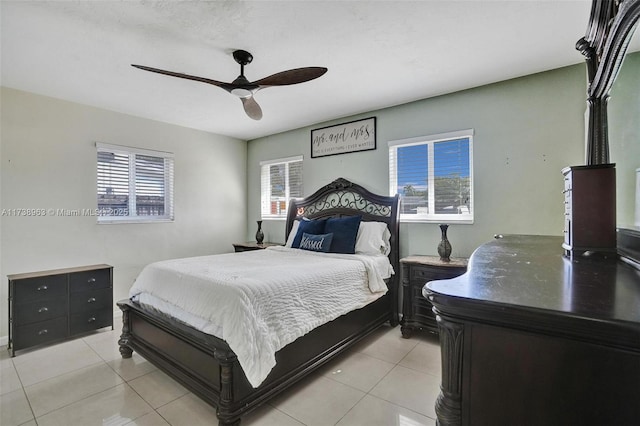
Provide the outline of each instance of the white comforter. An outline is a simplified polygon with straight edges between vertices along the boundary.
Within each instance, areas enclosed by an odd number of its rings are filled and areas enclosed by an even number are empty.
[[[385,294],[387,290],[384,280],[394,272],[386,256],[349,255],[320,253],[282,247],[272,247],[264,250],[162,261],[145,266],[130,291],[130,297],[144,305],[152,306],[185,322],[206,333],[215,335],[226,341],[235,353],[250,383],[256,388],[265,379],[275,364],[275,353],[284,346],[315,328],[344,314],[367,305]]]

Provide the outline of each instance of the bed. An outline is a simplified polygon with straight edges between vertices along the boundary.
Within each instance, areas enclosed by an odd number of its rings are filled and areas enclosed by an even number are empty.
[[[336,356],[387,322],[394,326],[398,323],[397,285],[399,269],[399,247],[398,196],[391,197],[374,194],[357,184],[340,177],[302,200],[291,200],[286,223],[286,237],[289,245],[298,227],[307,220],[344,219],[360,216],[362,222],[385,223],[388,230],[388,249],[386,253],[390,266],[397,272],[382,283],[388,288],[371,302],[312,329],[275,352],[275,364],[258,383],[253,372],[248,369],[246,373],[228,341],[190,325],[179,316],[169,315],[151,307],[135,298],[117,302],[123,313],[122,335],[119,341],[121,357],[128,358],[135,351],[179,382],[202,399],[216,408],[219,425],[238,425],[242,416],[264,403]],[[219,255],[231,260],[252,262],[251,252]],[[268,261],[279,248],[262,250],[253,256]],[[280,248],[282,252],[298,250]]]

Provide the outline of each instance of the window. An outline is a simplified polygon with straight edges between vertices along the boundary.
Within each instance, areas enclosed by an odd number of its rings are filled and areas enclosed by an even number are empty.
[[[303,165],[302,156],[297,156],[288,158],[261,162],[261,215],[263,219],[268,218],[286,218],[290,198],[303,198]]]
[[[402,198],[401,207],[401,220],[406,221],[433,222],[454,222],[473,223],[474,214],[473,199],[473,130],[461,131],[389,142],[390,180],[390,195],[400,194]]]
[[[149,222],[170,221],[174,220],[173,207],[173,154],[164,152],[145,150],[97,143],[97,214],[99,223],[138,222]]]

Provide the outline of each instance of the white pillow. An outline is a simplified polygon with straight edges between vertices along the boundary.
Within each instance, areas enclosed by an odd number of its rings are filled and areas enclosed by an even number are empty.
[[[388,255],[391,249],[390,244],[390,237],[391,235],[386,223],[382,222],[364,222],[363,220],[360,224],[356,240],[355,250],[355,254],[377,255],[381,254]]]
[[[299,220],[294,220],[291,231],[287,239],[285,246],[291,248],[292,246],[293,241],[296,237],[299,225]]]

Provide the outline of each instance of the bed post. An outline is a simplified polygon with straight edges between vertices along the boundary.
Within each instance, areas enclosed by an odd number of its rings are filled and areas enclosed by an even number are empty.
[[[231,352],[216,349],[214,352],[215,359],[218,360],[220,367],[220,393],[219,402],[216,413],[219,420],[219,426],[240,426],[240,418],[232,418],[231,408],[234,401],[233,388],[233,366],[237,359],[237,356]]]
[[[131,358],[133,350],[129,346],[130,333],[129,316],[129,312],[128,308],[124,305],[117,304],[122,311],[122,320],[123,322],[122,333],[119,340],[118,339],[119,348],[122,358]]]

